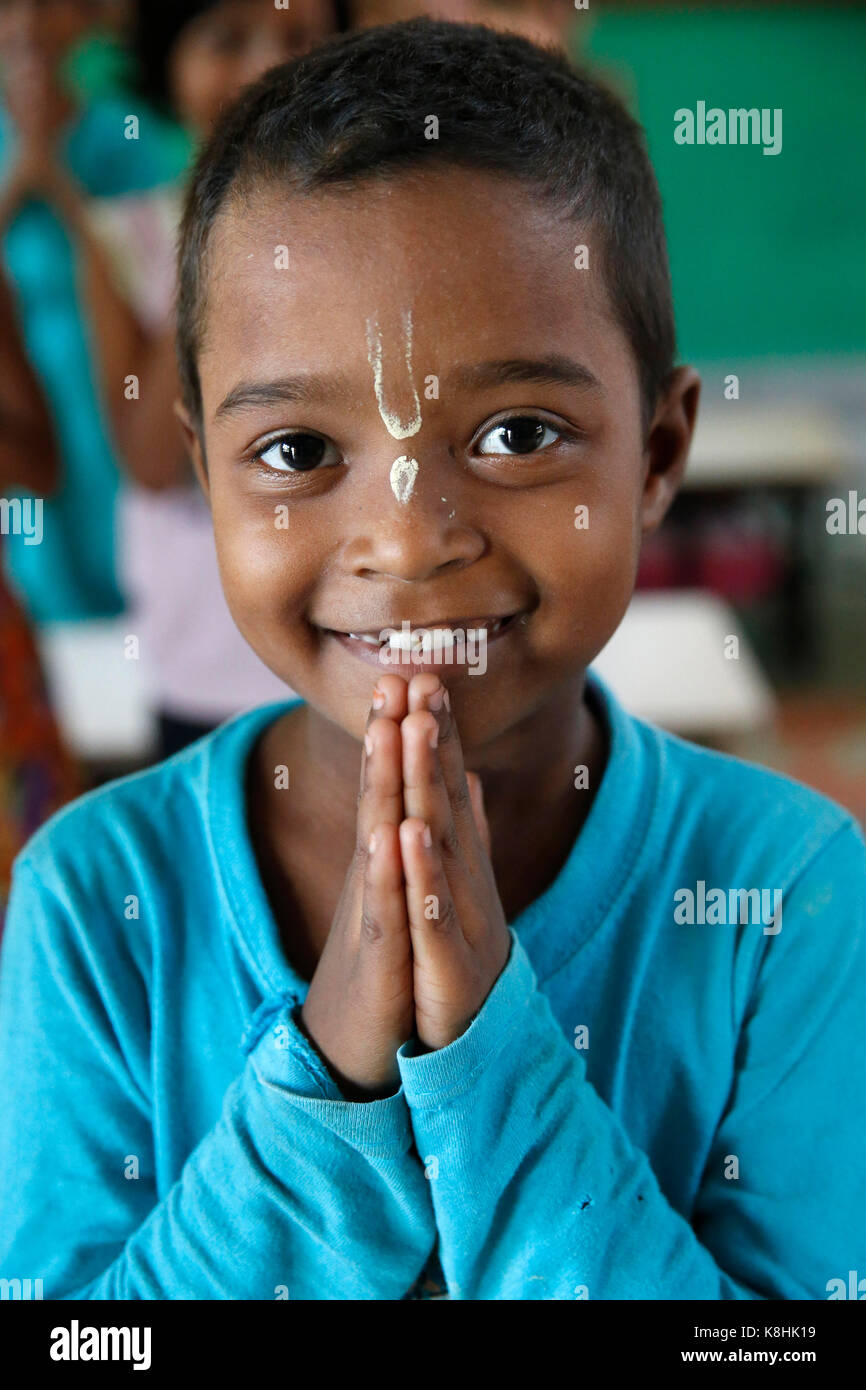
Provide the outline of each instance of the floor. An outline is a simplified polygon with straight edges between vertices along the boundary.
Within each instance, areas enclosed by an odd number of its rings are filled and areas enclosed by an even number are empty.
[[[737,755],[773,768],[817,789],[849,809],[866,829],[866,703],[861,695],[797,694],[781,695],[776,723],[770,734],[740,737],[729,750]]]

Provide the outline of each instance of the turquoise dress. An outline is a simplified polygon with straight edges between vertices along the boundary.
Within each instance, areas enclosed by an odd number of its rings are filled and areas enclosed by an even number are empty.
[[[122,611],[123,603],[115,571],[113,511],[120,477],[97,394],[94,366],[77,288],[75,258],[62,223],[47,204],[34,199],[22,206],[2,237],[2,257],[16,300],[24,341],[51,407],[61,453],[62,481],[58,495],[44,502],[42,543],[27,546],[22,536],[8,535],[5,546],[7,571],[35,622],[110,617]],[[150,188],[180,177],[178,144],[165,124],[142,108],[139,99],[103,99],[81,109],[62,139],[62,160],[83,190],[97,196],[110,196]],[[13,160],[16,135],[8,114],[0,105],[0,183]],[[138,114],[138,140],[126,139],[127,116]],[[123,364],[118,364],[118,389],[122,389]]]

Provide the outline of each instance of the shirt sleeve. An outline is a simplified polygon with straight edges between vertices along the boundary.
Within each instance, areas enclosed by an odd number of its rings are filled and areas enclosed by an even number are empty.
[[[866,1265],[866,1056],[860,1042],[866,1009],[866,845],[851,822],[824,845],[783,898],[783,930],[769,937],[738,1038],[735,1084],[719,1121],[690,1220],[671,1208],[646,1157],[587,1078],[585,1060],[563,1035],[514,930],[509,961],[470,1028],[447,1048],[421,1055],[408,1043],[397,1053],[420,1156],[437,1173],[432,1185],[443,1269],[453,1297],[465,1299],[825,1299],[829,1280]]]
[[[295,1022],[296,1006],[284,996],[267,1002],[248,1024],[239,1073],[227,1088],[219,1119],[186,1160],[176,1182],[158,1181],[148,1069],[150,1008],[141,974],[126,956],[110,962],[26,862],[18,860],[7,918],[0,976],[0,1277],[42,1279],[46,1299],[400,1299],[422,1270],[436,1239],[429,1185],[414,1151],[408,1110],[402,1093],[368,1103],[347,1102]]]

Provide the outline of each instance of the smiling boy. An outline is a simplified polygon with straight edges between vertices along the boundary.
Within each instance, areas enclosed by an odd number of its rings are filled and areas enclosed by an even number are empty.
[[[677,367],[660,202],[638,129],[613,98],[551,54],[482,28],[416,21],[342,39],[264,77],[228,116],[198,160],[182,231],[179,338],[184,430],[212,511],[225,594],[241,633],[301,699],[243,715],[165,764],[90,795],[50,822],[19,858],[0,977],[0,1095],[8,1118],[0,1152],[0,1274],[40,1274],[49,1298],[414,1298],[424,1269],[437,1268],[452,1299],[819,1298],[837,1272],[863,1262],[866,1069],[853,1044],[865,1004],[862,835],[844,810],[793,782],[683,742],[630,718],[588,667],[619,624],[632,592],[642,536],[660,523],[683,473],[697,407],[697,374]],[[676,892],[700,882],[783,894],[786,930],[770,937],[750,923],[695,927],[675,921]],[[486,669],[415,661],[379,640],[401,626],[486,632]]]

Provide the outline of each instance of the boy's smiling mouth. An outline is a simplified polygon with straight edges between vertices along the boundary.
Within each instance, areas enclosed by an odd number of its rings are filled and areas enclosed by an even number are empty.
[[[510,632],[518,619],[528,617],[528,609],[499,616],[494,615],[440,619],[414,625],[405,620],[401,629],[390,627],[344,630],[319,627],[322,634],[333,638],[346,650],[358,658],[378,667],[385,665],[393,669],[425,667],[428,671],[463,664],[465,649],[476,650],[481,644],[485,647]]]

